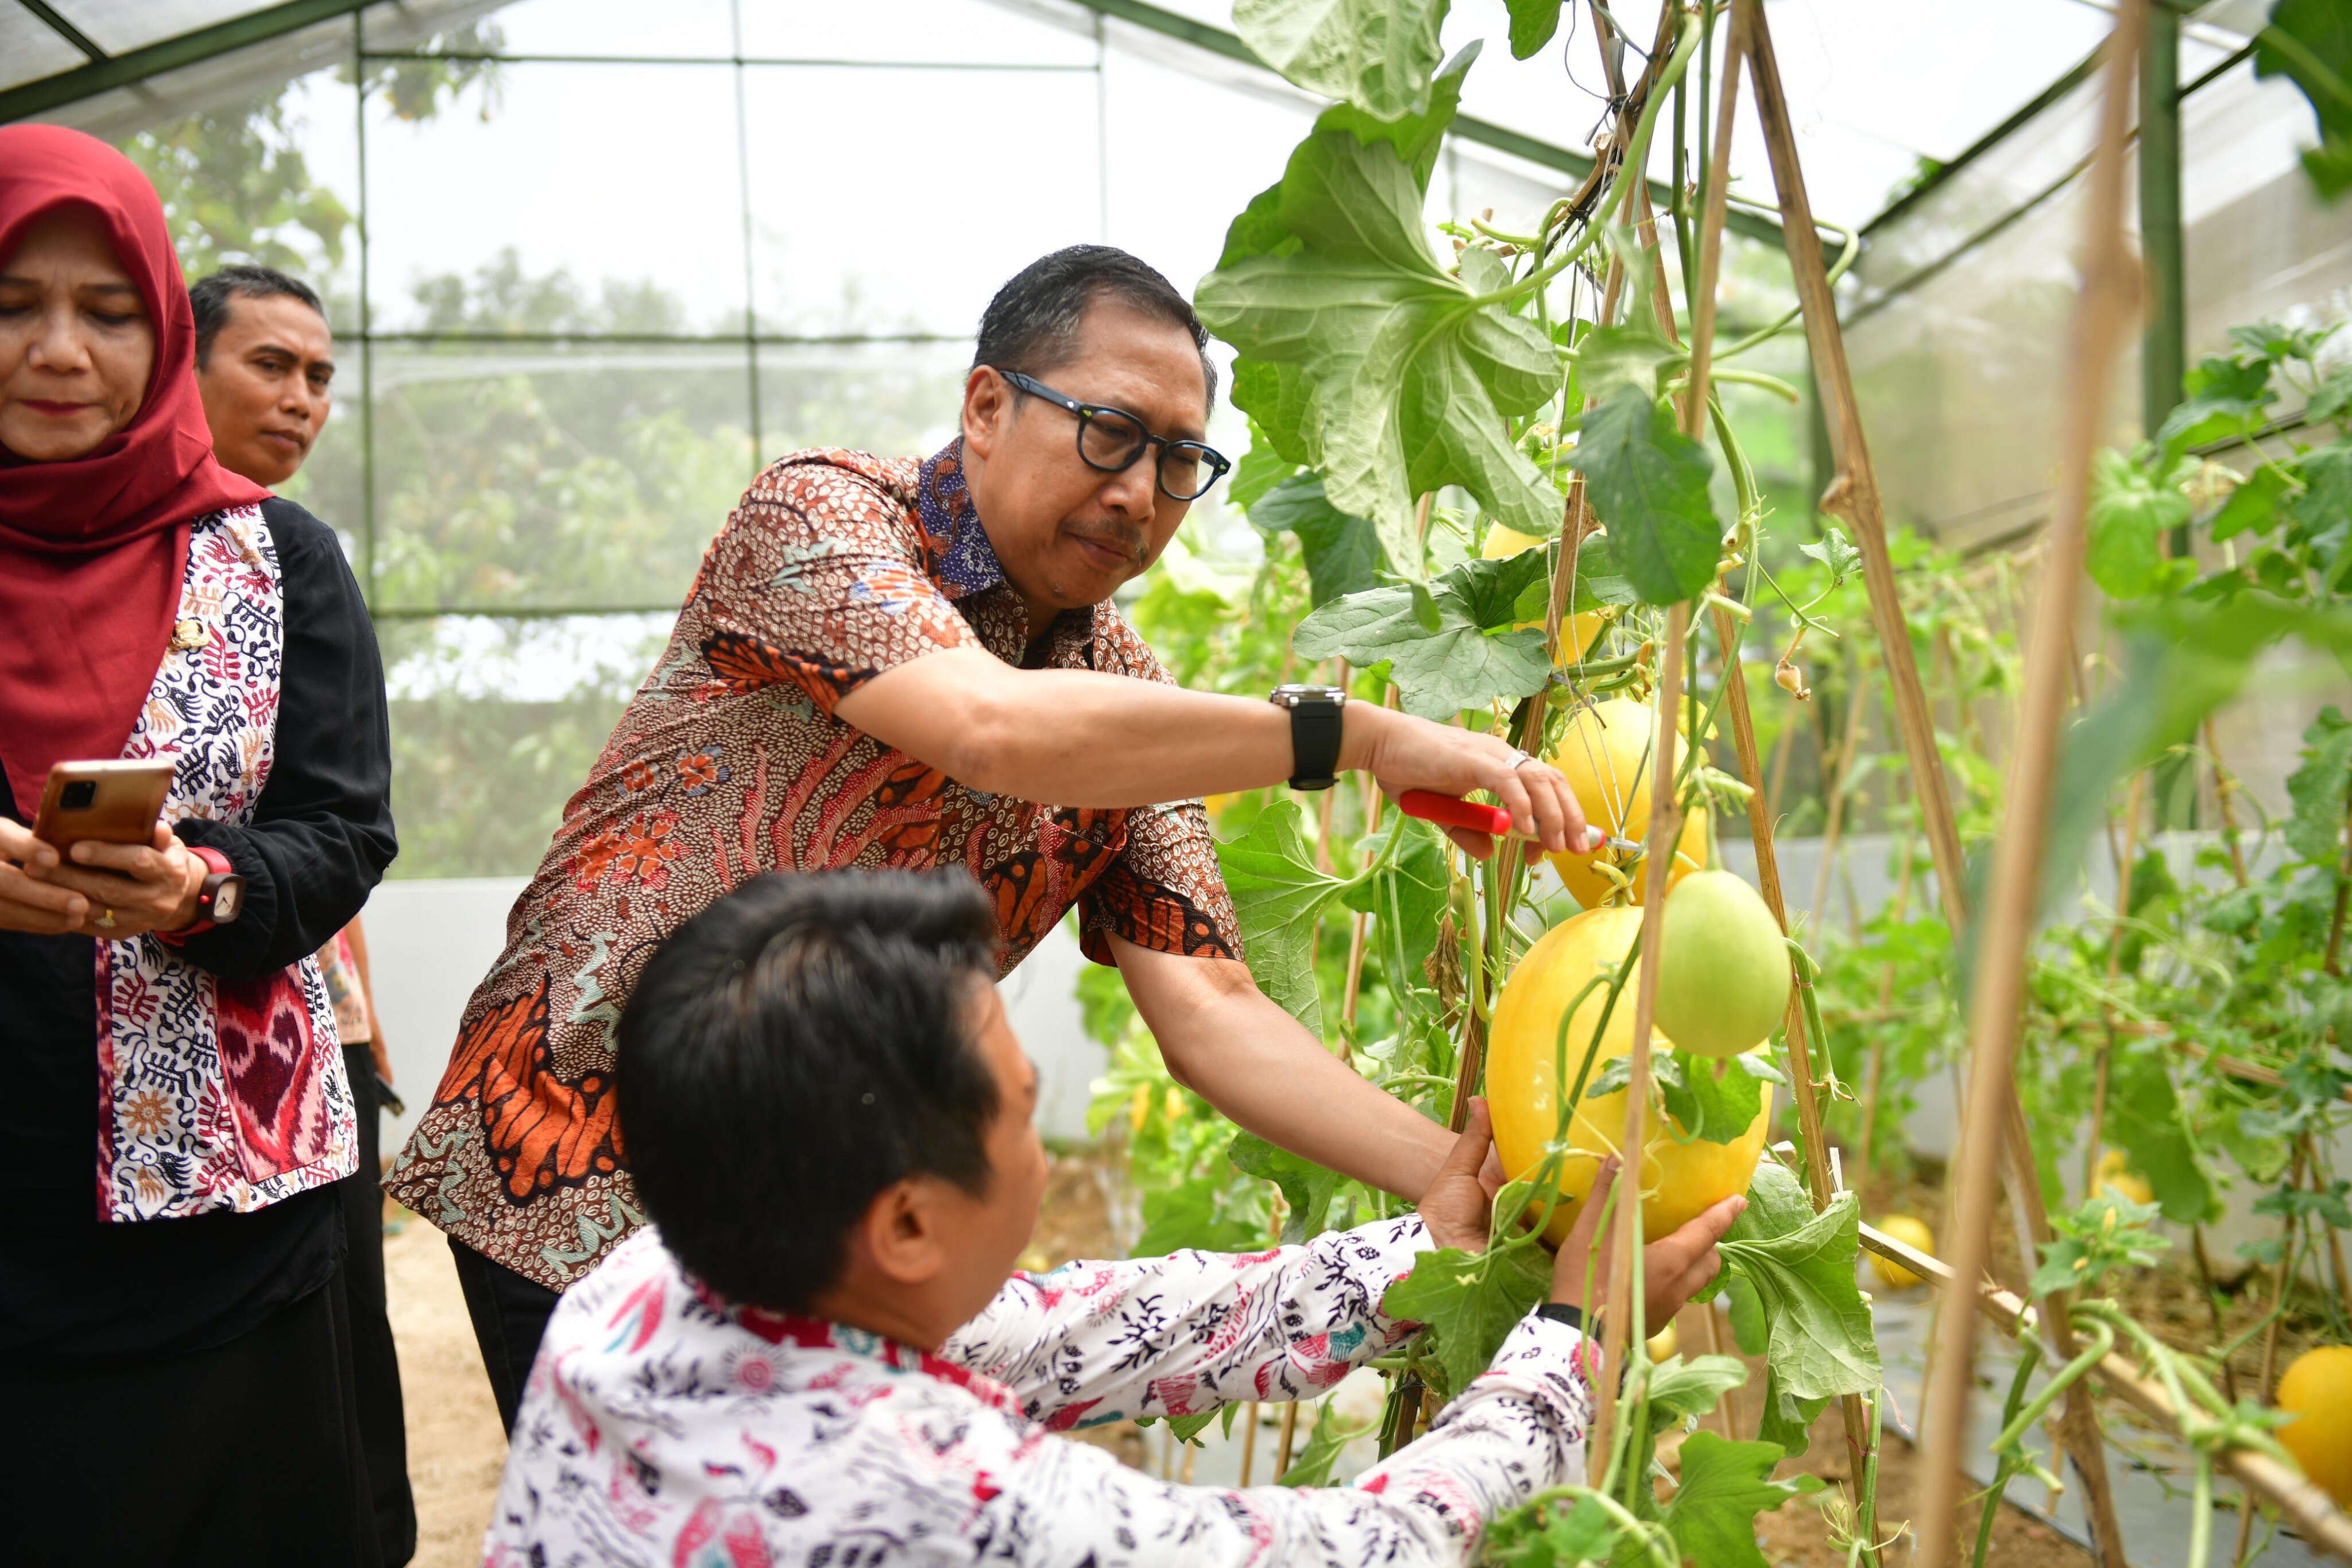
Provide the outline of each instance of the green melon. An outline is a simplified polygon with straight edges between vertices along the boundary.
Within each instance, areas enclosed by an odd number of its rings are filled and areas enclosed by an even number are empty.
[[[1791,981],[1790,958],[1779,925],[1758,892],[1737,874],[1720,870],[1693,873],[1674,884],[1665,905],[1654,1022],[1681,1049],[1705,1057],[1727,1058],[1749,1051],[1765,1041],[1785,1016]]]

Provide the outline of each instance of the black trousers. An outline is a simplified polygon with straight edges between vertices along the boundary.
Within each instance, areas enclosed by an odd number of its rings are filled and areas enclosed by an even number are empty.
[[[0,1489],[11,1500],[0,1515],[0,1558],[16,1568],[100,1563],[160,1568],[378,1568],[381,1560],[356,1411],[342,1291],[331,1281],[223,1346],[166,1357],[0,1366]]]
[[[363,1445],[383,1568],[401,1568],[415,1554],[417,1523],[405,1461],[404,1410],[394,1341],[387,1312],[383,1238],[380,1145],[380,1100],[369,1046],[364,1041],[342,1047],[358,1114],[359,1169],[340,1185],[348,1242],[344,1263],[330,1288],[341,1290],[349,1323],[359,1430]]]
[[[560,1294],[486,1257],[453,1237],[448,1241],[480,1351],[503,1424],[511,1435],[521,1398],[549,1319],[561,1299]]]

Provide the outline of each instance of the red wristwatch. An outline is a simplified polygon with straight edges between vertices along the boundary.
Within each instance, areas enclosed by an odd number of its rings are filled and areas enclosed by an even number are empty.
[[[196,894],[194,923],[178,931],[156,933],[162,940],[177,943],[221,925],[234,923],[242,915],[246,891],[245,878],[236,873],[226,856],[210,847],[190,846],[190,852],[204,862],[208,870]]]

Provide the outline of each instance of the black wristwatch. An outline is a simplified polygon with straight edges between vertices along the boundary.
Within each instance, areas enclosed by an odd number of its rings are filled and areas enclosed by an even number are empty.
[[[1300,790],[1322,790],[1334,786],[1342,741],[1345,691],[1339,687],[1290,684],[1276,687],[1268,701],[1289,711],[1294,759],[1290,788]]]
[[[1581,1333],[1585,1332],[1586,1321],[1582,1309],[1575,1305],[1554,1301],[1548,1301],[1538,1307],[1537,1315],[1542,1318],[1565,1323]]]

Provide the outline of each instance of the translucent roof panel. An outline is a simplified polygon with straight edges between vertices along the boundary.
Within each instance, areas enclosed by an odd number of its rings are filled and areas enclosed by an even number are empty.
[[[52,9],[109,54],[120,54],[265,8],[247,0],[48,0]]]
[[[0,89],[70,69],[85,62],[83,54],[33,13],[13,4],[0,3]]]

